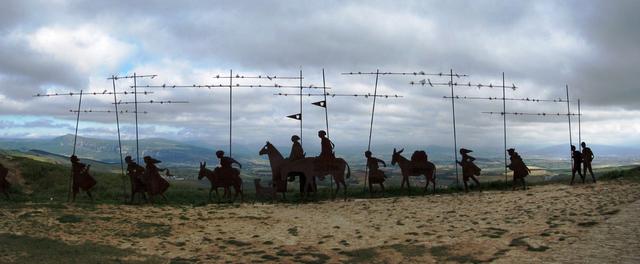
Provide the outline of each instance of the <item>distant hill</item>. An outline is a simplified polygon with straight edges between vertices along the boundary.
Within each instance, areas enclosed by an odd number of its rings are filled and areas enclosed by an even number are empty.
[[[210,164],[217,164],[218,160],[214,157],[216,148],[200,143],[189,143],[157,138],[140,139],[140,157],[149,155],[163,161],[166,166],[185,166],[190,167],[197,166],[200,161],[206,161]],[[58,159],[65,161],[72,151],[74,138],[73,134],[47,139],[0,139],[0,149],[21,151],[43,156],[51,157],[58,155]],[[93,160],[106,163],[116,164],[120,162],[117,140],[78,137],[76,153],[82,159]],[[394,148],[405,148],[404,156],[409,158],[415,149],[423,149],[427,151],[430,160],[442,164],[448,164],[452,161],[453,153],[453,148],[435,145],[423,147],[383,144],[376,144],[372,146],[373,155],[389,162]],[[541,147],[529,146],[522,146],[517,148],[519,153],[529,158],[554,159],[566,159],[569,153],[567,145],[554,145]],[[624,147],[601,145],[592,145],[591,147],[599,158],[605,158],[625,160],[640,160],[640,149],[633,147]],[[345,158],[350,164],[357,166],[364,166],[364,156],[365,146],[341,145],[335,147],[337,156]],[[255,160],[266,162],[267,158],[258,156],[258,151],[262,145],[258,144],[248,146],[237,144],[234,148],[233,156],[241,162],[250,164]],[[496,149],[486,149],[478,148],[473,150],[476,158],[488,162],[496,160],[502,160],[502,148]],[[123,140],[123,154],[135,156],[135,140]],[[308,156],[317,156],[319,151],[319,144],[305,144],[305,150]],[[284,156],[288,156],[290,145],[276,145]]]
[[[212,161],[214,158],[215,150],[169,140],[150,138],[150,139],[140,139],[140,157],[150,155],[166,163],[177,165],[191,165],[196,164],[201,160],[208,160]],[[16,150],[24,152],[35,152],[42,151],[51,154],[55,154],[66,158],[72,153],[74,138],[73,134],[49,139],[0,139],[0,149]],[[83,159],[89,159],[109,163],[119,163],[120,159],[117,140],[108,140],[82,137],[78,137],[77,142],[76,151],[77,155]],[[130,140],[126,140],[122,142],[123,155],[132,155],[135,159],[135,141]]]
[[[603,145],[591,145],[587,147],[589,147],[593,150],[594,154],[598,157],[617,158],[625,158],[636,159],[640,157],[640,149],[632,147],[626,147]],[[535,148],[529,147],[521,150],[529,155],[532,155],[549,158],[566,158],[570,154],[570,150],[569,145],[556,145],[539,148]]]

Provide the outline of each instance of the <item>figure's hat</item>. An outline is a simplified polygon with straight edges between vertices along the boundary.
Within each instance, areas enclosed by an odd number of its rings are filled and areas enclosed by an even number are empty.
[[[155,159],[149,156],[145,156],[143,159],[145,163],[150,163],[154,164],[157,163],[161,163],[161,161]]]
[[[473,151],[468,149],[462,148],[460,149],[460,153],[465,154],[473,152]]]
[[[77,156],[76,155],[72,155],[70,158],[71,162],[78,162],[79,160]]]
[[[300,137],[297,135],[293,135],[291,138],[292,141],[300,140]]]

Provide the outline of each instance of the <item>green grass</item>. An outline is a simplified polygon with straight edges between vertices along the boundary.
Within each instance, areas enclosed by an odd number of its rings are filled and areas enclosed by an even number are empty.
[[[26,187],[22,188],[14,185],[11,191],[12,199],[9,203],[0,198],[0,205],[7,206],[28,202],[53,206],[65,204],[67,198],[70,170],[69,166],[49,163],[25,157],[13,156],[5,156],[20,169],[25,182]],[[96,204],[122,204],[125,200],[123,191],[128,194],[130,189],[128,178],[123,182],[123,178],[118,174],[106,172],[92,172],[94,177],[98,182],[92,191],[95,201],[91,202],[83,192],[79,193],[76,199],[76,206],[94,210]],[[199,182],[190,181],[178,182],[171,182],[171,186],[165,195],[169,201],[165,201],[160,197],[154,198],[154,204],[158,206],[173,206],[177,205],[200,206],[208,204],[209,183],[206,179]],[[282,200],[280,193],[278,203],[287,203],[314,202],[331,200],[331,189],[319,187],[318,192],[303,199],[298,191],[293,186],[297,186],[297,182],[289,183],[290,189],[286,200]],[[634,181],[640,181],[640,168],[628,168],[622,169],[611,169],[598,171],[596,177],[600,180],[612,180],[622,178]],[[423,187],[413,185],[410,192],[397,186],[387,186],[383,197],[416,197],[424,195]],[[382,197],[382,193],[378,191],[372,195],[360,185],[352,185],[348,187],[347,197],[351,199],[378,197]],[[511,182],[497,181],[481,182],[481,190],[511,190]],[[256,202],[253,184],[245,182],[243,188],[245,202]],[[436,194],[448,194],[464,192],[463,188],[454,185],[437,187]],[[548,184],[567,184],[566,175],[553,180],[529,183],[528,186],[536,186]],[[343,191],[335,195],[337,200],[343,199]],[[473,186],[469,192],[477,192],[479,188]],[[232,200],[220,198],[223,203],[228,203]],[[431,185],[426,195],[433,194]],[[34,191],[30,194],[26,193],[27,188]],[[221,197],[223,192],[221,188],[219,192]],[[214,194],[213,203],[217,202]],[[236,203],[241,199],[237,198]]]
[[[159,257],[142,255],[130,250],[120,249],[115,247],[96,244],[97,243],[86,242],[81,244],[73,245],[47,238],[38,238],[26,236],[9,234],[0,234],[0,263],[66,263],[70,264],[101,263],[161,263],[166,261]]]

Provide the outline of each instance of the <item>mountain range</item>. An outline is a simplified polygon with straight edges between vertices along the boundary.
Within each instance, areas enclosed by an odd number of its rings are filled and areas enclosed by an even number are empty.
[[[140,150],[140,157],[149,156],[162,160],[165,164],[191,166],[196,165],[201,161],[206,161],[212,164],[217,162],[215,155],[216,149],[199,144],[194,144],[159,138],[147,138],[139,140]],[[0,149],[24,151],[42,151],[67,157],[73,152],[74,135],[65,135],[58,137],[43,139],[0,139]],[[100,139],[83,137],[77,137],[76,152],[79,157],[108,163],[120,163],[117,140]],[[525,146],[518,148],[518,152],[529,157],[552,159],[566,159],[569,154],[569,148],[565,145],[552,145],[554,146],[530,147]],[[602,145],[593,145],[592,148],[596,156],[601,157],[628,159],[640,159],[640,149],[633,147],[625,147]],[[363,148],[354,146],[338,146],[336,150],[338,156],[357,163],[364,162]],[[426,150],[431,160],[446,162],[450,161],[454,151],[450,147],[436,146],[427,146]],[[238,145],[234,145],[233,156],[240,160],[254,160],[258,159],[257,153],[261,146]],[[377,145],[372,149],[374,155],[386,160],[390,159],[394,146],[390,145]],[[131,155],[135,160],[135,140],[122,140],[123,155]],[[476,148],[477,158],[493,159],[501,157],[501,153]],[[318,146],[313,145],[305,149],[307,156],[315,156],[319,151]],[[410,157],[415,148],[406,145],[405,157]],[[290,146],[277,146],[286,157]]]

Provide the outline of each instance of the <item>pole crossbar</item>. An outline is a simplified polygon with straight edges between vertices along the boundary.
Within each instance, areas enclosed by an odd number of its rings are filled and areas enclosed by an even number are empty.
[[[69,110],[69,112],[74,113],[79,113],[77,112],[86,113],[116,113],[116,112],[120,114],[134,114],[136,113],[135,111],[123,110],[116,111],[112,110],[97,110],[91,109],[79,110],[75,110],[71,109],[73,110]],[[146,111],[141,111],[137,113],[143,114],[148,114],[148,112]]]
[[[481,113],[487,114],[491,114],[491,115],[495,114],[500,115],[520,115],[525,116],[523,115],[536,116],[579,116],[582,114],[574,113],[569,113],[571,114],[563,113],[535,113],[517,112],[483,112]]]
[[[515,84],[510,85],[512,86],[500,85],[495,85],[491,83],[489,84],[473,83],[469,82],[467,83],[449,82],[443,83],[445,82],[433,82],[429,79],[424,79],[422,80],[409,82],[410,85],[417,85],[426,86],[428,85],[432,87],[435,86],[450,86],[452,85],[458,87],[474,87],[479,89],[484,88],[501,88],[505,89],[508,88],[514,90],[518,88]]]
[[[325,97],[323,96],[330,97],[362,97],[366,98],[370,97],[387,98],[401,98],[404,96],[395,94],[394,95],[382,94],[384,95],[375,94],[377,95],[371,94],[345,94],[323,93],[306,93],[301,94],[283,93],[277,93],[272,95],[283,96],[296,96],[311,97],[318,96]]]
[[[448,99],[452,99],[450,98],[456,99],[477,100],[496,100],[517,101],[538,102],[549,102],[564,103],[568,102],[564,99],[547,99],[525,98],[513,98],[491,97],[484,97],[462,96],[443,96],[443,98]]]
[[[426,73],[422,71],[418,72],[350,72],[340,73],[343,75],[400,75],[421,76],[429,76],[450,77],[454,77],[458,78],[463,77],[467,77],[469,76],[465,74],[449,73]]]
[[[116,93],[103,91],[105,92],[87,92],[83,93],[83,96],[94,95],[94,96],[99,95],[125,95],[142,94],[146,95],[155,93],[150,91],[132,92],[118,92]],[[78,96],[81,94],[77,93],[70,92],[68,93],[54,93],[42,94],[38,93],[38,94],[31,96],[34,97],[45,97],[66,96]]]
[[[107,80],[111,80],[128,79],[146,78],[150,78],[153,79],[159,75],[152,74],[146,75],[142,75],[132,74],[134,75],[120,76],[114,76],[107,78]]]
[[[263,75],[253,76],[236,75],[224,76],[217,75],[212,78],[219,79],[263,79],[272,80],[277,79],[296,80],[303,79],[303,77],[295,76],[271,76],[267,75],[261,76]]]
[[[159,101],[151,100],[149,101],[130,101],[124,102],[110,103],[113,104],[123,105],[132,104],[185,104],[190,102],[188,101],[171,101],[173,100]]]
[[[193,84],[195,85],[168,85],[164,84],[162,85],[154,85],[136,86],[143,88],[160,88],[164,89],[169,88],[173,89],[174,88],[209,88],[207,89],[216,88],[229,88],[230,86],[228,83],[227,85],[221,84],[199,85]],[[297,85],[298,86],[290,85],[282,85],[276,84],[272,85],[250,84],[232,84],[232,88],[280,88],[284,89],[288,88],[293,89],[300,89],[301,86]],[[306,86],[302,86],[303,89],[331,89],[331,87],[322,87],[311,85]],[[133,88],[133,86],[130,87]]]

